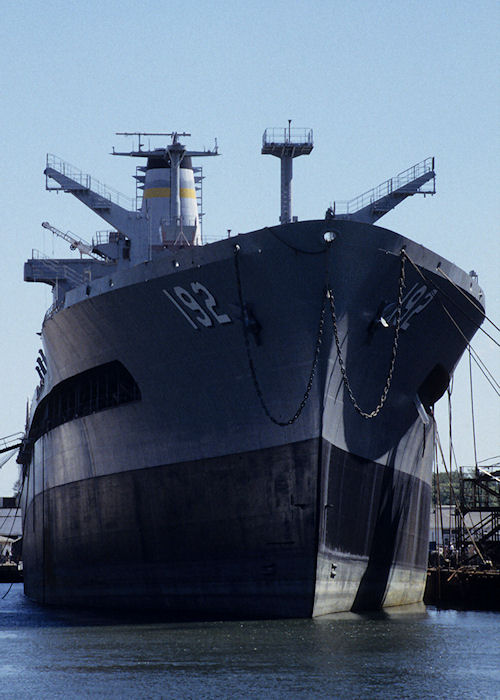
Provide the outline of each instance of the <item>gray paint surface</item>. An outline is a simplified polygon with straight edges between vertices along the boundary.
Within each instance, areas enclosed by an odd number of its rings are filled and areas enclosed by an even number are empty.
[[[96,602],[98,589],[83,582],[95,579],[94,563],[101,569],[99,595],[118,604],[134,597],[159,606],[176,607],[176,595],[191,597],[193,610],[262,615],[278,604],[276,615],[306,615],[420,600],[422,594],[432,456],[432,428],[420,422],[413,400],[420,386],[438,363],[451,373],[466,345],[483,316],[469,301],[482,293],[467,275],[431,252],[385,229],[347,221],[318,221],[265,229],[211,245],[164,252],[151,261],[97,280],[66,295],[66,306],[46,320],[42,333],[48,369],[40,400],[58,383],[82,371],[118,359],[140,386],[142,400],[71,421],[46,432],[35,444],[23,499],[29,525],[25,534],[27,592],[31,597],[52,602]],[[411,296],[402,303],[408,326],[400,334],[395,370],[386,405],[372,421],[358,415],[344,389],[327,306],[318,364],[310,394],[299,419],[285,428],[271,422],[262,409],[246,353],[235,263],[236,243],[244,302],[261,329],[259,335],[249,332],[249,346],[262,396],[270,413],[283,422],[293,415],[303,397],[314,356],[326,283],[333,290],[346,373],[360,405],[373,409],[385,384],[393,341],[393,329],[372,328],[380,308],[397,300],[401,246],[424,275],[406,262],[406,292],[439,290],[421,310]],[[122,552],[133,530],[156,563],[150,569],[122,561],[114,568],[100,547]],[[341,512],[362,508],[363,547],[353,545]],[[291,557],[285,548],[270,562],[264,540],[272,530],[283,543],[289,530],[295,549]],[[185,509],[179,517],[171,506],[161,518],[145,521],[166,495]],[[250,571],[267,567],[275,572],[272,584],[261,585]],[[181,287],[199,304],[190,310],[178,295]],[[136,584],[150,570],[152,586]],[[202,534],[214,544],[204,549],[198,540]],[[336,234],[332,244],[324,243],[325,230]],[[223,475],[223,487],[214,487],[214,474]],[[296,561],[302,561],[307,575],[297,575]],[[439,264],[462,292],[436,270]],[[179,563],[176,547],[182,547],[186,561]],[[127,521],[136,507],[138,520],[133,525]],[[308,445],[306,457],[298,457],[301,445]],[[129,598],[117,584],[122,578]],[[227,534],[239,526],[238,538]]]

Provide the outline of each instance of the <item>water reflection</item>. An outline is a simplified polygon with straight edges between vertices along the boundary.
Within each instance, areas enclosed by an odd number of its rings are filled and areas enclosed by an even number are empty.
[[[45,609],[26,600],[19,585],[0,604],[0,642],[4,651],[0,671],[7,684],[0,691],[0,697],[83,697],[98,694],[104,697],[247,698],[375,697],[420,698],[498,697],[497,689],[500,678],[500,614],[441,612],[421,606],[393,609],[372,615],[347,613],[308,620],[177,622],[129,619],[84,612]]]

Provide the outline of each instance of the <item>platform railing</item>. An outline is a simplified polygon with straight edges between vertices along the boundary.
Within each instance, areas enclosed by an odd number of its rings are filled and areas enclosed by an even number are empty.
[[[350,214],[355,213],[385,196],[391,194],[395,191],[400,190],[420,177],[428,173],[432,173],[434,169],[434,158],[429,157],[392,177],[375,187],[367,191],[348,201],[335,202],[335,214]]]
[[[307,145],[313,145],[313,133],[312,129],[294,127],[294,128],[285,127],[283,128],[268,128],[264,131],[263,138],[263,147],[273,144],[280,145],[292,144]]]
[[[35,278],[44,279],[48,270],[52,271],[54,274],[53,280],[59,280],[66,279],[75,286],[85,283],[85,269],[78,271],[74,270],[70,265],[58,259],[48,257],[37,249],[32,249],[33,275]]]
[[[89,190],[127,210],[136,210],[136,200],[102,183],[95,178],[83,172],[71,164],[61,159],[53,154],[47,154],[47,166],[76,182],[85,190]],[[46,185],[48,190],[56,190],[65,189],[60,186],[54,187]]]
[[[0,453],[7,452],[18,448],[21,442],[24,435],[21,431],[13,434],[0,438]]]

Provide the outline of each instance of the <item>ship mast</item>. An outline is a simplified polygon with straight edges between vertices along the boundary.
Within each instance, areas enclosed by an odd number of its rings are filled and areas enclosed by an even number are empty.
[[[148,167],[140,168],[146,176],[135,176],[141,183],[146,200],[155,199],[155,211],[152,215],[158,219],[164,242],[191,245],[199,242],[198,217],[195,210],[196,204],[192,208],[186,199],[196,199],[194,174],[191,163],[191,157],[219,156],[217,142],[212,150],[189,150],[180,142],[178,138],[192,136],[187,132],[116,132],[122,136],[133,136],[138,138],[138,149],[127,152],[118,152],[113,148],[112,155],[148,158]],[[146,136],[156,136],[171,137],[171,144],[163,148],[145,149],[141,139]],[[165,169],[164,177],[165,181],[161,186],[148,184],[148,176],[147,171],[151,168],[155,170]],[[187,169],[191,172],[187,186],[186,175]],[[168,179],[168,187],[164,186]]]
[[[281,159],[281,212],[280,219],[281,225],[292,222],[292,195],[293,159],[299,156],[310,154],[313,148],[313,134],[312,129],[298,128],[291,128],[291,120],[288,120],[288,128],[267,128],[263,135],[263,142],[261,153],[273,155]]]

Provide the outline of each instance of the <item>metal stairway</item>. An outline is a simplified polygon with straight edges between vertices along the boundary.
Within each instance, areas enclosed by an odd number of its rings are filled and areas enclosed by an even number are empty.
[[[499,561],[500,550],[500,473],[498,466],[486,469],[477,465],[472,476],[465,477],[461,470],[460,475],[460,486],[459,509],[457,507],[459,537],[458,544],[464,547],[473,543],[487,553],[488,558]],[[463,527],[462,516],[468,513],[478,514],[480,520],[468,528]],[[466,561],[474,559],[473,553]]]
[[[21,432],[19,432],[0,438],[0,454],[12,451],[18,449],[22,446],[22,441],[24,434]]]
[[[434,157],[422,161],[366,192],[348,201],[334,203],[331,214],[334,218],[347,219],[368,223],[373,223],[391,210],[408,197],[417,194],[435,194],[435,182]],[[432,188],[424,189],[425,184],[432,182]]]
[[[84,173],[76,167],[52,154],[47,154],[47,159],[45,172],[46,178],[46,189],[50,191],[58,191],[62,190],[73,193],[88,193],[92,195],[92,208],[110,209],[112,203],[130,210],[136,210],[135,203],[133,199],[102,183],[88,174]]]
[[[136,201],[105,185],[94,178],[54,155],[47,154],[47,165],[44,173],[46,177],[46,190],[62,191],[70,193],[91,209],[103,219],[125,235],[133,237],[135,233],[135,223],[137,216]]]

